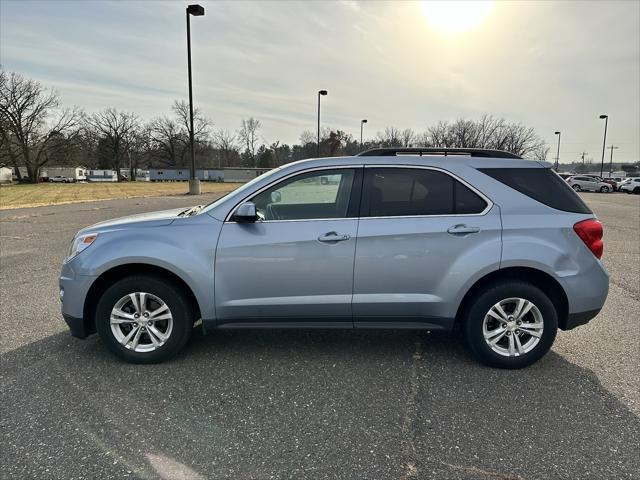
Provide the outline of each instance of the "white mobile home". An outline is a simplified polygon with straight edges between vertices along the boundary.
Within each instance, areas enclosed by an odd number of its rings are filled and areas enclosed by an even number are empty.
[[[11,183],[12,180],[13,170],[12,168],[2,166],[1,168],[0,166],[0,183]]]
[[[41,177],[47,179],[59,176],[70,178],[73,181],[86,181],[88,172],[87,168],[82,166],[75,167],[47,167],[41,171]]]
[[[251,180],[263,174],[271,169],[247,168],[224,168],[224,182],[246,182]]]
[[[114,170],[89,170],[87,178],[89,182],[117,182],[118,180],[117,172]]]

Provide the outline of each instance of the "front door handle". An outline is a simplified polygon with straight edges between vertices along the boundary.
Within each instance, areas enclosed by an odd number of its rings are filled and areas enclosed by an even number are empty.
[[[459,236],[480,232],[480,227],[469,227],[463,224],[459,224],[449,228],[447,231],[449,234],[456,235],[461,235]]]
[[[339,234],[334,231],[332,231],[318,237],[318,241],[325,243],[335,243],[348,240],[351,238],[349,235],[343,234]]]

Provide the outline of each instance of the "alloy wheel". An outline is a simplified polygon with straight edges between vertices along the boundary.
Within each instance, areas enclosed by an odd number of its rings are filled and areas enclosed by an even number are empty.
[[[517,357],[532,351],[541,340],[544,328],[543,316],[537,306],[532,302],[523,298],[511,297],[500,301],[492,306],[485,316],[483,322],[483,334],[486,344],[497,354],[509,357]]]
[[[111,331],[118,342],[127,349],[142,353],[153,351],[165,344],[168,340],[173,330],[173,316],[167,304],[157,296],[146,292],[135,292],[127,295],[118,300],[112,309],[110,317]]]

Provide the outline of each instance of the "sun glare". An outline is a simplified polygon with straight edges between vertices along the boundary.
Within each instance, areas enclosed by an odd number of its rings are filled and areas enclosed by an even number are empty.
[[[494,1],[474,0],[429,0],[420,2],[423,14],[429,25],[433,28],[445,34],[457,34],[469,31],[480,25],[487,17],[494,6]]]

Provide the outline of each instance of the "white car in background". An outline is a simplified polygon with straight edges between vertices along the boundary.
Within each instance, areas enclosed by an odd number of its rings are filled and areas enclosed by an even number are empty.
[[[608,193],[612,191],[613,187],[609,184],[605,182],[599,180],[593,177],[587,176],[582,176],[578,175],[567,178],[567,182],[576,192],[583,191],[591,191],[604,193]]]
[[[58,176],[51,177],[49,178],[49,182],[58,183],[70,183],[74,182],[74,179],[65,176],[57,175]]]
[[[623,192],[628,193],[640,194],[640,177],[633,177],[629,178],[619,186],[619,191]]]

